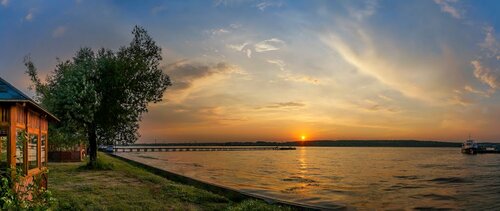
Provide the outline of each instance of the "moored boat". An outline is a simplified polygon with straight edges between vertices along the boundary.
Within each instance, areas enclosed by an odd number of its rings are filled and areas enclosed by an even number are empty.
[[[469,138],[469,139],[464,142],[461,149],[462,153],[471,154],[476,154],[478,152],[479,148],[477,143],[473,140]]]
[[[461,149],[462,153],[469,154],[476,154],[481,153],[479,154],[486,153],[500,153],[500,144],[496,143],[478,143],[473,140],[469,138],[469,139],[464,142]]]

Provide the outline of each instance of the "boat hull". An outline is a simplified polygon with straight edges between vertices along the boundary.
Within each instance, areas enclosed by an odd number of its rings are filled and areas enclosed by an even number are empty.
[[[495,153],[500,153],[500,150],[496,149],[492,150],[483,149],[479,148],[475,149],[470,148],[468,149],[462,149],[462,153],[467,154],[478,154]]]
[[[466,148],[468,149],[464,149],[460,150],[463,152],[461,153],[468,154],[476,154],[478,150],[476,149],[470,148]]]

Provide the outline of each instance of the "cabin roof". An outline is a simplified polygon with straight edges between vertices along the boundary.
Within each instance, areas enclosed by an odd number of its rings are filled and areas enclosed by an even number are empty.
[[[0,76],[0,102],[22,103],[26,103],[31,105],[54,120],[59,122],[59,119],[44,108],[32,99],[26,95],[24,93],[2,78]]]

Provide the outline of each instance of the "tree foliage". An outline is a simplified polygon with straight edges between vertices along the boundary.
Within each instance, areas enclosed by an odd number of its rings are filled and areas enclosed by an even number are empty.
[[[59,61],[53,73],[43,82],[39,79],[37,71],[30,58],[25,58],[25,64],[37,95],[36,99],[57,116],[61,121],[57,131],[59,135],[80,137],[88,140],[91,150],[91,162],[95,162],[97,143],[103,144],[120,143],[124,144],[136,142],[138,135],[137,131],[142,114],[148,111],[148,103],[161,101],[166,88],[171,85],[170,78],[159,67],[162,58],[161,49],[143,28],[137,26],[132,30],[133,40],[128,46],[121,47],[118,51],[102,48],[96,51],[89,48],[80,48],[72,59],[64,61]]]

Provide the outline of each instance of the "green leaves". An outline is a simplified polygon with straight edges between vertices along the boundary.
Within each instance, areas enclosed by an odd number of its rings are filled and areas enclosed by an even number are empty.
[[[50,210],[51,207],[53,207],[56,201],[52,196],[51,192],[44,188],[42,184],[43,182],[43,175],[49,172],[44,172],[33,177],[33,181],[27,184],[23,180],[27,178],[22,179],[19,170],[15,170],[14,177],[9,176],[0,178],[0,209],[5,210]],[[7,172],[11,172],[9,169]]]
[[[103,48],[96,51],[89,48],[80,48],[71,60],[60,61],[53,72],[45,83],[40,82],[35,67],[28,56],[25,60],[27,72],[31,79],[41,103],[62,120],[57,129],[57,133],[85,134],[84,138],[92,142],[93,133],[100,144],[110,144],[115,142],[126,143],[133,143],[138,137],[137,131],[142,114],[147,111],[148,103],[161,101],[166,88],[171,85],[170,77],[158,68],[162,59],[161,49],[142,27],[135,26],[132,32],[133,38],[129,45],[122,47],[116,52],[112,50]],[[59,138],[72,136],[58,134]]]

